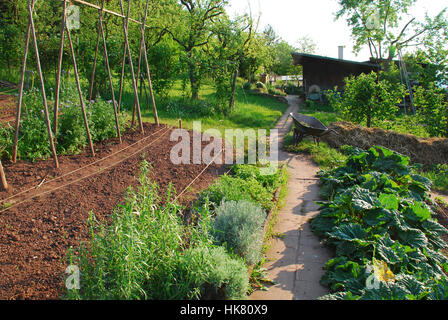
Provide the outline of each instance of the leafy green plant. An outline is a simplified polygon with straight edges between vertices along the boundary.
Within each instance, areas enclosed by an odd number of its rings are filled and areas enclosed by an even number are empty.
[[[320,173],[322,186],[322,194],[329,202],[321,202],[321,214],[311,221],[312,230],[335,250],[336,258],[329,261],[326,266],[327,272],[321,281],[334,292],[322,299],[409,299],[413,300],[441,298],[448,299],[448,283],[445,273],[448,269],[448,259],[439,251],[448,247],[441,237],[448,231],[433,218],[433,211],[426,201],[432,183],[427,179],[415,174],[414,169],[409,166],[409,158],[382,147],[374,147],[366,151],[354,148],[345,148],[345,152],[351,154],[345,164],[335,169]],[[376,285],[372,285],[372,279],[376,279]]]
[[[282,90],[271,87],[268,88],[268,93],[274,95],[283,96],[287,96],[287,94],[283,91]]]
[[[448,109],[445,95],[442,89],[436,87],[435,83],[431,83],[429,88],[417,87],[415,93],[415,103],[418,108],[418,113],[421,122],[425,124],[426,130],[433,136],[441,136],[448,137]]]
[[[93,141],[103,141],[113,137],[117,136],[116,125],[113,103],[110,101],[106,101],[100,98],[99,98],[87,108],[87,111],[91,126],[92,136]],[[122,112],[118,116],[119,129],[123,132],[125,120],[125,116]]]
[[[267,170],[270,167],[277,169],[273,167],[270,163],[267,167],[262,165],[242,165],[241,164],[233,166],[232,171],[234,172],[235,176],[244,179],[248,179],[252,178],[256,180],[266,189],[273,194],[281,184],[285,182],[285,177],[282,171],[278,170],[274,173],[269,175],[263,174],[262,173],[261,169]]]
[[[438,164],[429,169],[430,170],[421,171],[420,174],[425,177],[429,179],[433,182],[433,189],[447,193],[448,193],[448,165],[446,164]]]
[[[64,297],[70,299],[203,299],[207,298],[234,299],[243,299],[249,287],[247,268],[242,259],[229,255],[224,248],[214,246],[209,236],[211,222],[207,207],[198,213],[202,214],[196,226],[184,226],[180,213],[181,207],[173,202],[174,193],[171,185],[164,197],[159,194],[158,185],[148,179],[148,164],[143,161],[140,174],[140,185],[137,190],[129,189],[125,204],[117,207],[112,214],[110,222],[99,222],[92,213],[89,220],[91,239],[86,243],[82,243],[79,248],[70,250],[68,254],[68,263],[79,266],[82,276],[82,287],[78,290],[67,290]]]
[[[213,235],[218,244],[226,246],[231,251],[244,258],[249,265],[254,264],[261,259],[261,251],[264,235],[263,230],[264,222],[266,218],[266,214],[259,205],[253,203],[245,200],[236,202],[234,201],[222,202],[220,206],[216,208],[216,217],[213,223],[214,230]]]
[[[169,299],[210,299],[214,300],[219,299],[228,299],[237,300],[246,299],[249,288],[248,270],[243,260],[232,258],[226,251],[224,247],[200,246],[188,249],[180,257],[174,269],[174,275],[177,282],[174,288],[181,283],[185,286],[190,289],[187,297],[181,296],[169,295]],[[161,290],[164,290],[165,284],[161,283]]]
[[[266,210],[270,210],[273,206],[272,199],[273,195],[260,184],[255,178],[251,177],[244,179],[227,175],[221,177],[207,189],[202,192],[199,197],[199,202],[205,202],[207,198],[217,207],[223,200],[230,201],[250,200],[258,203]]]
[[[327,97],[334,108],[340,111],[345,118],[358,124],[362,123],[366,123],[367,127],[371,127],[376,120],[393,120],[398,110],[397,106],[405,96],[405,87],[401,85],[392,84],[386,80],[378,80],[375,71],[369,74],[362,74],[356,77],[352,76],[345,79],[345,85],[344,94],[341,96],[337,90],[327,92]]]

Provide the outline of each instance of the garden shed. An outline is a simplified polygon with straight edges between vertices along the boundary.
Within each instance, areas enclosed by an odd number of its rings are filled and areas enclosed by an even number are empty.
[[[304,91],[308,94],[311,87],[318,86],[322,90],[334,89],[336,85],[340,91],[344,86],[344,78],[354,74],[356,76],[362,73],[369,73],[372,71],[378,71],[381,67],[377,64],[369,62],[358,62],[315,55],[302,53],[292,53],[294,65],[301,65],[303,68],[303,79]]]

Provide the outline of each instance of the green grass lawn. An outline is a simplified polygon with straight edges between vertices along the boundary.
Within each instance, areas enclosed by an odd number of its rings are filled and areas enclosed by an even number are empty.
[[[212,128],[220,130],[223,134],[225,129],[234,129],[238,128],[245,129],[251,128],[255,129],[262,128],[269,129],[273,127],[289,106],[272,98],[263,97],[247,92],[238,86],[236,91],[235,102],[235,110],[229,115],[214,115],[204,116],[192,114],[181,115],[183,128],[189,129],[193,129],[193,121],[201,121],[203,131]],[[178,127],[179,114],[167,111],[167,104],[173,101],[180,101],[181,104],[183,94],[180,81],[178,81],[170,92],[168,99],[163,99],[156,97],[156,103],[160,122],[166,124]],[[214,97],[214,89],[210,84],[206,84],[201,87],[200,96],[201,101],[213,105]],[[143,121],[154,122],[154,118],[152,109],[152,105],[147,105],[145,96],[141,101],[141,106]],[[127,91],[124,96],[123,101],[128,106],[133,104],[134,97],[132,92]]]

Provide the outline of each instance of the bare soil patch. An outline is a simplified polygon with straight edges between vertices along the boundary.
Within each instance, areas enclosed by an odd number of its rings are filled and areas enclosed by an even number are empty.
[[[107,221],[116,206],[123,202],[128,186],[137,187],[137,177],[140,162],[144,159],[152,165],[151,179],[158,183],[163,193],[171,181],[179,193],[205,169],[206,165],[173,165],[170,160],[171,149],[177,142],[170,142],[170,134],[173,128],[145,123],[145,135],[136,130],[123,134],[123,143],[119,144],[116,138],[95,145],[97,156],[93,158],[88,150],[80,155],[59,157],[60,168],[56,170],[52,159],[32,163],[21,161],[14,164],[7,161],[4,164],[7,179],[11,187],[9,191],[0,191],[0,201],[10,198],[0,208],[0,299],[58,299],[64,284],[65,256],[69,247],[78,245],[89,237],[87,223],[89,212],[93,210],[99,221]],[[187,204],[193,200],[199,191],[207,187],[221,174],[229,169],[224,166],[213,165],[207,168],[182,197],[181,202]],[[85,168],[84,167],[108,156],[105,160]],[[133,144],[146,137],[150,137],[142,143]],[[17,197],[9,198],[19,192],[24,192]],[[116,152],[129,146],[125,152]],[[83,168],[72,174],[67,174],[79,168]],[[203,143],[202,148],[207,144]]]
[[[15,119],[15,101],[13,96],[7,95],[1,95],[0,93],[0,123],[4,123],[13,122]]]

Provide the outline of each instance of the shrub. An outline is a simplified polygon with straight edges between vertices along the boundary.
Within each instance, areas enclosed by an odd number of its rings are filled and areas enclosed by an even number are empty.
[[[245,82],[243,85],[243,89],[248,91],[252,89],[252,84],[248,81],[249,82]]]
[[[251,165],[235,165],[232,169],[235,174],[235,176],[244,179],[248,179],[252,178],[256,180],[266,189],[273,194],[283,181],[281,175],[281,171],[279,170],[275,173],[271,175],[262,175],[259,166]]]
[[[33,89],[24,94],[23,99],[23,103],[24,107],[20,125],[19,141],[17,153],[18,153],[18,158],[35,160],[41,158],[48,158],[51,154],[50,141],[49,143],[48,134],[42,102],[39,91],[38,89]],[[12,143],[9,148],[12,152]]]
[[[201,246],[186,250],[180,257],[174,272],[176,280],[175,288],[182,284],[188,288],[188,295],[179,297],[180,299],[210,299],[214,300],[221,299],[231,299],[240,300],[245,298],[249,288],[248,272],[247,268],[242,260],[232,258],[226,251],[224,247],[213,247]],[[170,295],[170,300],[177,297]],[[175,289],[180,292],[186,291]]]
[[[405,87],[402,85],[394,85],[386,80],[378,80],[375,71],[368,74],[362,74],[356,77],[352,76],[345,79],[345,90],[342,98],[336,90],[327,92],[327,97],[334,108],[339,110],[347,120],[354,122],[358,124],[366,122],[367,127],[371,127],[374,121],[379,120],[389,120],[394,119],[397,112],[399,110],[397,106],[405,96]]]
[[[426,131],[433,136],[443,136],[448,137],[448,109],[443,90],[437,88],[435,84],[431,84],[428,89],[421,87],[417,87],[415,94],[415,103],[418,108],[419,106],[418,113],[421,122],[426,125]]]
[[[270,87],[268,90],[268,93],[273,95],[286,96],[288,95],[283,91],[282,90]]]
[[[234,201],[226,202],[222,202],[220,206],[216,209],[216,218],[214,221],[214,237],[219,245],[226,245],[229,250],[234,252],[245,259],[248,264],[256,264],[261,258],[261,250],[263,242],[263,226],[266,216],[266,214],[259,205],[244,200],[236,202]]]
[[[58,126],[57,147],[58,152],[64,154],[73,154],[77,153],[83,149],[87,144],[87,135],[81,109],[80,107],[72,104],[64,103],[62,106],[63,112],[58,122]]]
[[[283,86],[283,90],[289,95],[302,95],[303,93],[303,89],[299,87],[292,83],[288,82],[287,84]]]
[[[12,157],[11,151],[12,152],[9,147],[13,145],[14,128],[9,124],[5,125],[0,126],[0,159],[4,158],[8,158]]]
[[[230,201],[249,200],[259,203],[264,210],[269,210],[273,207],[272,198],[272,194],[267,190],[253,177],[246,179],[224,175],[208,188],[202,192],[199,197],[199,202],[204,203],[208,199],[216,206],[220,204],[224,200]]]
[[[116,122],[114,113],[114,109],[113,105],[111,101],[106,101],[100,98],[99,98],[87,108],[88,117],[90,121],[89,125],[91,132],[93,141],[103,141],[113,137],[117,136],[116,127]],[[119,127],[121,131],[123,130],[125,121],[125,115],[121,112],[118,116]]]

